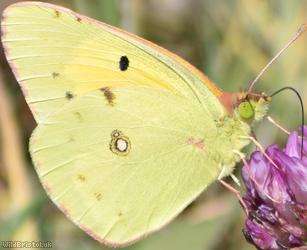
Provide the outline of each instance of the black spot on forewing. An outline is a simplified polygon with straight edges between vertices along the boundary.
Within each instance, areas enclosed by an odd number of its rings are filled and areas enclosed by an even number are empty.
[[[127,56],[122,56],[120,59],[119,63],[119,67],[121,71],[126,71],[128,69],[129,65],[129,60]]]
[[[114,101],[116,97],[115,96],[113,92],[111,91],[109,87],[105,87],[100,89],[102,91],[103,91],[104,96],[107,101],[109,105],[113,106],[114,105]]]
[[[83,21],[82,20],[82,18],[78,16],[76,16],[76,20],[79,22]]]
[[[55,79],[55,78],[59,77],[60,74],[56,72],[53,72],[52,75],[53,78]]]
[[[69,91],[68,90],[65,94],[66,99],[70,100],[74,98],[74,95]]]

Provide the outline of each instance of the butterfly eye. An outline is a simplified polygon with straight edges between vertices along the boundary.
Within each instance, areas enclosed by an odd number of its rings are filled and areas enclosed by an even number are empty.
[[[240,103],[238,109],[240,117],[246,120],[249,120],[253,118],[255,114],[254,108],[252,104],[250,103],[252,102],[246,101],[242,101],[244,102]]]

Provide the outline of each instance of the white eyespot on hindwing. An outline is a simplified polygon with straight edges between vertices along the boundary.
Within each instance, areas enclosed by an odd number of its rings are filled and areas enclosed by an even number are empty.
[[[131,147],[131,143],[128,137],[124,135],[121,131],[117,130],[113,130],[115,131],[112,131],[111,135],[110,150],[115,154],[121,156],[125,156],[129,154]]]

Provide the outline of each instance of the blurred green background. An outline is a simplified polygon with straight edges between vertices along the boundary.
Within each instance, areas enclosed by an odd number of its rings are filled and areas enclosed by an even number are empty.
[[[202,70],[225,91],[238,91],[246,88],[249,83],[269,60],[288,40],[307,19],[307,1],[297,0],[248,0],[205,0],[136,0],[126,1],[104,0],[62,0],[53,1],[48,2],[65,6],[83,14],[122,28],[146,38],[178,54]],[[19,87],[8,66],[1,47],[0,56],[0,234],[0,240],[35,240],[52,241],[54,249],[109,249],[96,242],[75,226],[58,210],[46,196],[35,173],[27,151],[29,137],[36,124],[25,102]],[[244,214],[233,194],[225,190],[218,184],[214,184],[174,221],[165,228],[142,241],[126,249],[133,250],[175,250],[254,249],[245,242],[241,231],[244,220]],[[294,86],[301,94],[305,103],[307,99],[307,86],[305,82],[307,75],[307,33],[293,45],[265,74],[257,84],[256,89],[270,93],[284,86]],[[274,98],[269,114],[289,130],[296,129],[300,124],[300,109],[298,100],[293,93],[284,93]],[[286,136],[269,122],[265,121],[255,129],[258,140],[265,146],[274,142],[284,145]],[[7,0],[0,0],[0,13],[8,5],[19,1]],[[235,172],[239,177],[241,163]]]

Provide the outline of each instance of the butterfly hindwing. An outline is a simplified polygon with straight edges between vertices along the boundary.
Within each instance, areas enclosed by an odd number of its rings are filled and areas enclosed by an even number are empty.
[[[209,146],[215,139],[217,131],[209,113],[205,114],[201,106],[171,92],[144,87],[127,86],[108,90],[108,95],[103,91],[94,91],[76,98],[49,117],[37,127],[31,139],[30,147],[31,155],[42,183],[53,200],[74,222],[98,240],[113,245],[126,244],[160,228],[181,211],[208,185],[216,179],[221,170],[214,160],[214,149]],[[112,103],[107,96],[113,96]]]

